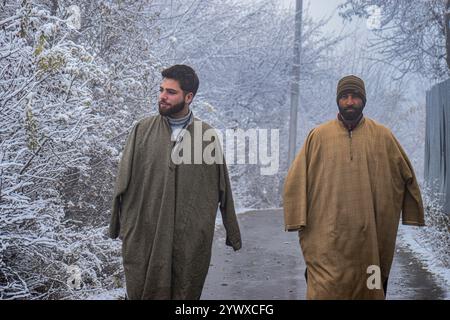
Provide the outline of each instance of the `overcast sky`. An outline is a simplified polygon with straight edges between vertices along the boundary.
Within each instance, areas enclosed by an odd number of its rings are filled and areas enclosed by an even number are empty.
[[[345,30],[351,30],[355,28],[362,29],[367,29],[366,26],[365,20],[361,19],[354,19],[351,24],[348,22],[344,22],[342,18],[338,14],[337,10],[337,6],[345,2],[344,0],[304,0],[303,5],[304,13],[307,9],[309,15],[315,20],[318,20],[325,17],[332,15],[332,18],[328,24],[324,29],[326,31],[335,33],[341,31],[345,26]],[[294,11],[296,0],[282,0],[281,3],[286,8],[290,8]]]

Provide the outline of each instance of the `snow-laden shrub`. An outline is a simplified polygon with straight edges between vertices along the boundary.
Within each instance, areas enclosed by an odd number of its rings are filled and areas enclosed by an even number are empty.
[[[44,299],[69,298],[76,295],[67,281],[70,275],[67,270],[76,265],[80,272],[80,292],[114,283],[111,275],[119,270],[117,245],[106,237],[105,230],[93,228],[88,223],[74,228],[73,222],[69,222],[65,211],[66,199],[62,191],[69,182],[73,171],[86,175],[92,171],[89,151],[93,144],[104,140],[93,138],[89,128],[104,122],[96,116],[93,107],[92,83],[102,81],[102,72],[86,49],[73,41],[76,35],[59,19],[37,1],[0,3],[0,75],[0,299]]]
[[[425,212],[425,219],[426,227],[420,228],[418,232],[420,236],[419,242],[421,242],[425,246],[432,249],[434,256],[442,263],[444,267],[450,268],[450,217],[443,209],[442,203],[439,195],[433,193],[429,187],[422,187],[422,195]]]
[[[123,274],[119,243],[107,238],[105,228],[90,228],[77,226],[70,221],[62,224],[41,238],[37,238],[30,235],[27,239],[20,235],[16,236],[17,243],[11,242],[0,242],[0,253],[2,257],[0,261],[0,299],[80,299],[97,294],[123,286]],[[11,240],[10,233],[7,239]]]

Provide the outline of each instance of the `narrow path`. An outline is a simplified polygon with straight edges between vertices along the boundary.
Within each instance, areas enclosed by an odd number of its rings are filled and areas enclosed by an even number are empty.
[[[283,232],[283,214],[281,210],[253,211],[238,216],[243,240],[243,248],[236,252],[225,246],[225,233],[221,225],[216,227],[211,264],[201,299],[215,299],[269,300],[276,299],[295,300],[304,299],[306,295],[306,283],[303,275],[305,266],[299,245],[297,233]],[[409,252],[398,245],[391,272],[388,290],[387,299],[444,299],[444,293],[431,275]]]

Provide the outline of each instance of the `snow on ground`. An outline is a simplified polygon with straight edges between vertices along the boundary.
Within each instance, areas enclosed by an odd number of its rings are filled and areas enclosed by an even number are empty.
[[[125,294],[126,296],[125,288],[116,288],[118,289],[114,289],[96,294],[87,296],[84,300],[124,300]]]
[[[257,209],[251,208],[241,207],[243,208],[235,208],[236,215],[237,214],[242,214],[250,211],[254,211]]]
[[[440,283],[442,288],[446,293],[445,299],[450,299],[450,268],[444,266],[443,264],[428,245],[426,245],[425,241],[421,241],[422,237],[420,234],[418,229],[413,227],[400,225],[398,235],[398,244],[409,249],[416,258],[421,261],[430,273],[434,276],[438,283]]]

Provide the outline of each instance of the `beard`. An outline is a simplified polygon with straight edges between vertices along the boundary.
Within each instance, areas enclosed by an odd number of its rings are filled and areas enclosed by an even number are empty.
[[[183,110],[183,109],[185,105],[184,101],[174,105],[169,105],[171,106],[167,108],[162,107],[162,103],[160,100],[158,104],[159,106],[159,111],[160,115],[165,116],[170,116]]]
[[[339,112],[345,120],[349,121],[353,121],[357,119],[362,113],[363,109],[364,108],[355,106],[349,107],[347,107],[343,108],[339,106]]]

